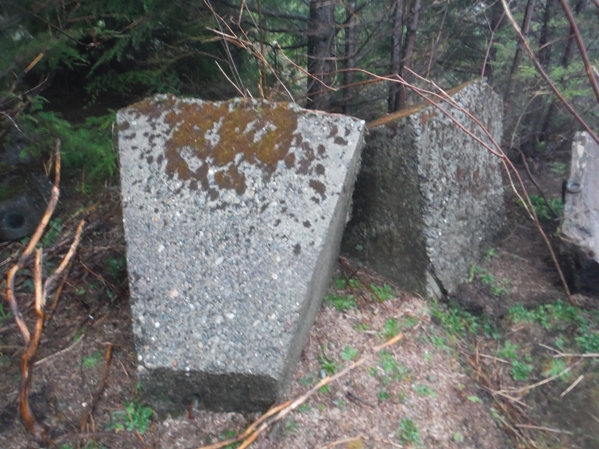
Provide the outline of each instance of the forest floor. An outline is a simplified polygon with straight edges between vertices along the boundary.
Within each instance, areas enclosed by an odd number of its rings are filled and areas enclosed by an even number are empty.
[[[499,449],[512,447],[571,448],[585,449],[599,446],[599,301],[577,295],[578,306],[568,303],[544,242],[511,193],[505,190],[510,232],[472,268],[470,283],[449,304],[424,300],[342,257],[287,393],[287,399],[305,398],[304,402],[284,417],[269,424],[252,445],[257,448],[389,448],[398,447]],[[78,252],[52,319],[46,324],[34,369],[30,403],[36,417],[48,427],[51,448],[197,448],[239,436],[260,414],[212,413],[192,409],[183,416],[158,419],[144,402],[142,386],[137,384],[119,193],[117,187],[107,187],[97,195],[83,195],[79,180],[65,180],[60,205],[43,240],[46,272],[55,267],[68,249],[79,218],[87,222]],[[24,345],[5,303],[0,310],[0,449],[39,448],[27,432],[18,415],[19,365]],[[535,174],[547,197],[560,198],[560,181],[566,176],[567,162],[552,161]],[[17,275],[17,303],[30,326],[34,325],[33,282],[27,269]],[[25,242],[0,243],[0,273],[3,278],[19,256]],[[363,357],[365,361],[331,383],[304,397],[323,377],[337,373]],[[549,219],[544,222],[546,233],[554,242],[557,223]],[[395,343],[382,349],[376,347],[399,335]],[[238,443],[229,442],[221,447],[238,448]]]

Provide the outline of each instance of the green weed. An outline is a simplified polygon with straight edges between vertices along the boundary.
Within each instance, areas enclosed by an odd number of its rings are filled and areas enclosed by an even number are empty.
[[[414,384],[413,388],[419,396],[429,396],[436,397],[439,395],[432,388],[426,385],[418,384]]]
[[[481,402],[481,399],[479,397],[472,395],[467,397],[468,400],[473,403],[477,403]]]
[[[322,370],[329,376],[334,375],[337,371],[337,367],[334,361],[329,359],[329,358],[324,355],[319,355],[318,357],[318,361],[320,362]]]
[[[45,247],[49,247],[55,244],[62,227],[62,220],[59,218],[55,218],[50,221],[46,232],[42,240],[42,245]]]
[[[567,368],[568,364],[564,359],[559,358],[557,359],[552,359],[547,363],[545,368],[542,372],[542,375],[547,378],[555,376],[563,372]],[[563,381],[568,381],[571,376],[571,372],[566,372],[558,378]]]
[[[351,308],[356,307],[356,303],[355,299],[352,295],[348,296],[336,295],[328,295],[324,297],[325,304],[331,305],[335,307],[340,312],[351,309]]]
[[[310,386],[314,384],[316,379],[316,376],[313,374],[309,374],[303,378],[299,379],[299,381],[300,385],[305,386]]]
[[[355,349],[354,350],[351,346],[347,346],[340,352],[340,356],[343,360],[347,361],[351,361],[355,359],[359,356],[359,351]]]
[[[126,257],[122,257],[118,259],[114,258],[110,258],[108,261],[108,271],[116,281],[120,283],[124,278],[123,274],[126,269]]]
[[[389,376],[395,380],[402,380],[408,377],[410,373],[409,369],[407,368],[397,361],[392,353],[387,351],[381,351],[379,354],[379,359],[378,363],[388,377]],[[374,372],[376,373],[376,369]]]
[[[411,419],[403,418],[400,423],[400,428],[398,437],[400,442],[407,445],[410,444],[414,444],[420,446],[422,442],[417,424]]]
[[[378,400],[381,402],[388,400],[391,396],[389,392],[385,389],[382,389],[378,391],[377,396]]]
[[[85,368],[93,368],[97,365],[101,358],[102,357],[100,352],[96,351],[91,356],[87,357],[86,356],[82,357],[82,361],[81,366]]]
[[[395,294],[392,289],[387,283],[383,287],[379,287],[371,283],[370,287],[372,291],[377,298],[374,299],[379,299],[384,302],[394,298]]]
[[[151,408],[143,405],[137,402],[123,402],[124,410],[119,410],[111,412],[111,418],[112,422],[110,428],[114,430],[119,430],[136,431],[142,434],[148,429],[153,412]]]
[[[301,427],[299,423],[293,419],[291,417],[285,424],[285,432],[288,433],[297,433]]]
[[[512,364],[511,374],[513,379],[517,381],[526,381],[533,370],[533,366],[531,364],[514,360]]]
[[[12,318],[12,315],[10,311],[4,309],[4,304],[2,303],[0,303],[0,323],[6,320],[8,320]]]
[[[445,309],[441,307],[437,301],[433,301],[431,308],[431,314],[439,320],[448,334],[456,336],[464,336],[466,332],[476,334],[479,324],[477,318],[464,310],[457,308],[449,308]]]
[[[567,173],[568,169],[568,165],[565,163],[558,162],[556,161],[552,161],[547,164],[550,170],[551,171],[561,177],[565,177]]]
[[[399,325],[398,321],[393,318],[388,318],[384,324],[382,333],[382,337],[386,340],[388,340],[394,337],[400,333],[401,329],[400,325]]]
[[[517,349],[518,351],[519,347],[520,346],[512,344],[508,339],[504,343],[504,348],[499,351],[498,354],[501,357],[507,359],[511,361],[517,360],[518,358]]]
[[[532,194],[534,195],[529,195],[532,204],[535,211],[535,213],[540,220],[550,220],[554,218],[554,217],[546,203],[544,199],[540,196]],[[564,206],[561,198],[549,198],[547,201],[558,217],[562,215]],[[521,200],[518,200],[518,206],[523,207]]]
[[[509,279],[505,279],[500,282],[498,282],[494,275],[486,269],[474,264],[471,267],[469,276],[468,281],[471,282],[478,277],[482,283],[489,286],[493,294],[497,296],[501,296],[509,292],[508,287],[510,283]]]
[[[494,258],[495,258],[499,257],[499,253],[496,249],[492,248],[491,248],[487,250],[485,256],[485,261],[489,262],[491,260]]]
[[[311,409],[311,407],[307,404],[303,404],[298,407],[298,412],[303,413],[309,412]]]
[[[455,432],[453,436],[454,441],[458,443],[460,443],[464,441],[464,437],[461,433],[457,432]]]

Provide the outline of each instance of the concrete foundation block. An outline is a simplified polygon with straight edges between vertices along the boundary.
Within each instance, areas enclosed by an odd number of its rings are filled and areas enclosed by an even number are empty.
[[[564,186],[565,203],[563,219],[560,232],[562,257],[566,261],[565,272],[571,283],[571,287],[573,291],[599,296],[599,145],[585,132],[580,132],[575,135],[572,147],[572,157],[569,177]]]
[[[502,227],[504,220],[504,202],[500,160],[463,131],[439,110],[427,103],[370,123],[353,200],[353,215],[344,235],[343,250],[362,261],[371,268],[393,280],[402,288],[430,297],[454,293],[458,285],[467,279],[471,265],[479,259],[482,249],[490,245]],[[481,121],[498,143],[502,141],[502,105],[499,97],[483,81],[475,81],[452,91],[452,98]],[[440,103],[457,121],[485,141],[490,141],[475,123],[463,113]]]
[[[160,95],[128,107],[117,114],[124,219],[134,332],[139,363],[138,374],[152,406],[159,412],[181,412],[194,400],[207,409],[227,411],[263,410],[272,405],[290,379],[330,279],[339,248],[359,161],[365,123],[352,118],[304,110],[291,104],[239,99],[217,103]]]

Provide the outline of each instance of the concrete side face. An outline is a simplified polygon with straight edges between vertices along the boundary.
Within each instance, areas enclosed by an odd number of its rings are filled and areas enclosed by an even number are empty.
[[[429,106],[407,117],[372,129],[367,139],[363,166],[358,178],[354,199],[355,204],[370,204],[356,210],[344,238],[344,249],[363,260],[374,269],[382,272],[403,287],[429,297],[454,292],[460,282],[466,281],[471,264],[479,259],[481,248],[493,241],[503,223],[504,207],[500,160],[464,132],[450,119],[433,106]],[[497,142],[501,141],[502,125],[502,112],[500,98],[484,83],[476,82],[468,85],[453,96],[460,106],[469,111],[483,123]],[[466,114],[441,103],[442,107],[469,130],[485,141],[490,141]],[[392,160],[401,161],[397,166]],[[372,201],[377,193],[380,197]]]
[[[576,133],[573,143],[570,175],[565,187],[566,194],[563,221],[561,227],[562,252],[570,263],[567,271],[573,283],[573,290],[599,295],[599,145],[585,132]]]
[[[366,144],[362,154],[362,164],[356,183],[353,200],[352,218],[347,226],[343,241],[343,249],[367,264],[372,269],[393,280],[406,289],[421,292],[426,290],[426,273],[428,262],[426,255],[425,240],[422,233],[423,226],[424,206],[419,185],[417,143],[419,139],[411,117],[371,129],[366,139]]]
[[[294,105],[243,100],[215,103],[159,95],[118,112],[123,208],[135,338],[139,361],[138,374],[156,410],[163,413],[181,411],[195,398],[205,407],[214,410],[264,410],[278,398],[298,360],[328,282],[337,253],[358,164],[364,124],[356,119],[301,110]]]

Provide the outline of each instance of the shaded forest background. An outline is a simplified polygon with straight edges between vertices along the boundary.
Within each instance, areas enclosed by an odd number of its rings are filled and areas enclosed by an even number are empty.
[[[567,148],[572,134],[580,128],[539,75],[508,20],[502,1],[458,0],[174,0],[1,0],[0,5],[0,133],[9,140],[26,138],[26,153],[48,154],[56,137],[60,137],[66,169],[81,179],[80,189],[85,192],[116,174],[117,168],[113,139],[114,111],[148,95],[167,92],[217,101],[239,95],[297,102],[303,106],[354,115],[367,120],[404,108],[422,100],[400,84],[388,80],[398,78],[422,87],[429,87],[416,73],[446,89],[484,75],[504,100],[505,120],[504,149],[519,148],[531,159],[549,158],[561,148]],[[573,107],[594,130],[599,112],[573,26],[565,13],[570,10],[591,62],[592,77],[598,75],[593,65],[599,57],[599,3],[595,0],[526,0],[507,4],[540,64]]]

